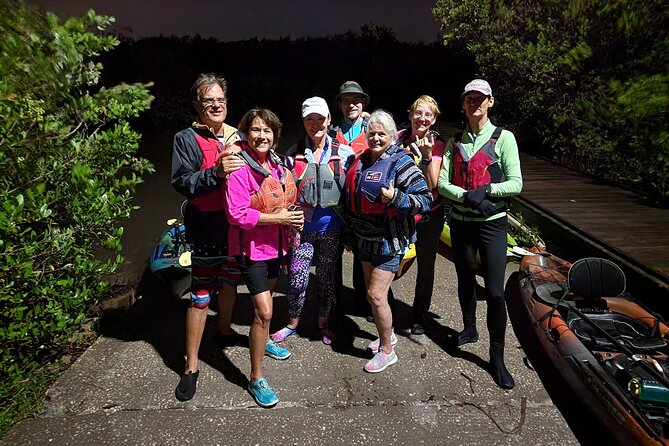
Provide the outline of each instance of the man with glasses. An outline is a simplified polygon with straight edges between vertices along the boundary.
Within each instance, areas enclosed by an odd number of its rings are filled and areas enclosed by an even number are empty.
[[[192,87],[192,100],[199,119],[192,126],[177,133],[174,138],[172,160],[171,182],[176,191],[187,197],[184,219],[187,241],[193,245],[191,299],[186,318],[186,362],[185,371],[175,391],[176,398],[182,401],[190,400],[195,394],[198,375],[198,353],[206,320],[208,307],[213,296],[218,293],[219,330],[216,335],[218,342],[230,345],[238,342],[239,335],[234,332],[230,326],[236,295],[236,287],[241,278],[239,270],[233,259],[227,255],[227,237],[229,225],[225,214],[222,180],[226,175],[240,168],[245,163],[230,152],[224,152],[225,146],[240,140],[237,129],[224,123],[227,115],[227,81],[222,77],[211,73],[200,75]]]
[[[335,99],[337,106],[342,112],[343,122],[337,127],[331,127],[330,132],[330,136],[337,139],[340,144],[347,145],[352,147],[356,156],[360,155],[368,147],[366,135],[367,123],[369,114],[363,111],[369,103],[370,99],[369,95],[363,91],[360,85],[354,81],[348,81],[341,85],[339,92]]]

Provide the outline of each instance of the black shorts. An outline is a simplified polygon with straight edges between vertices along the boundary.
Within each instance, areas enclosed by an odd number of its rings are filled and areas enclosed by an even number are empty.
[[[279,275],[280,263],[279,259],[275,259],[255,261],[243,256],[236,256],[241,272],[243,278],[252,296],[256,295],[269,290],[268,281],[271,279],[276,279]]]
[[[191,205],[187,205],[184,216],[184,220],[186,241],[194,246],[195,254],[203,257],[227,255],[228,243],[228,231],[230,226],[227,220],[226,212],[224,210],[218,211],[201,211]]]

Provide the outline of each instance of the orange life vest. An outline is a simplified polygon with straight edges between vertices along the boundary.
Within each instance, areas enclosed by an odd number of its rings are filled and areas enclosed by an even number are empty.
[[[250,207],[264,213],[275,214],[295,203],[297,196],[297,188],[293,174],[287,169],[282,161],[275,152],[270,151],[268,155],[272,161],[278,165],[279,171],[279,180],[273,177],[270,172],[260,165],[247,151],[248,149],[242,143],[242,150],[236,154],[243,159],[251,169],[263,175],[263,180],[260,185],[260,189],[250,197],[251,199]]]

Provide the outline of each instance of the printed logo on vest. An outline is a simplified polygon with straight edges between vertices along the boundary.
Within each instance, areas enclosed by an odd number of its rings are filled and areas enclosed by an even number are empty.
[[[329,180],[324,180],[323,183],[323,189],[325,189],[329,190],[333,188],[333,186],[334,182]]]
[[[364,181],[369,182],[380,182],[383,174],[383,172],[375,171],[368,171],[366,173]]]

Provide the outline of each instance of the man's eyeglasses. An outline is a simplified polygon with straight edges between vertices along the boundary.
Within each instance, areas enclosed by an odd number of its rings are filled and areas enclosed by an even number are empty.
[[[228,99],[224,98],[208,98],[206,97],[201,100],[202,104],[206,106],[211,106],[215,104],[213,103],[217,103],[220,105],[226,105]]]
[[[416,119],[424,118],[430,120],[434,118],[434,114],[427,112],[429,113],[424,113],[416,111],[417,112],[413,112],[413,117]]]
[[[360,95],[356,96],[348,97],[343,96],[340,100],[340,104],[345,104],[345,105],[362,103],[364,102],[364,98]]]

